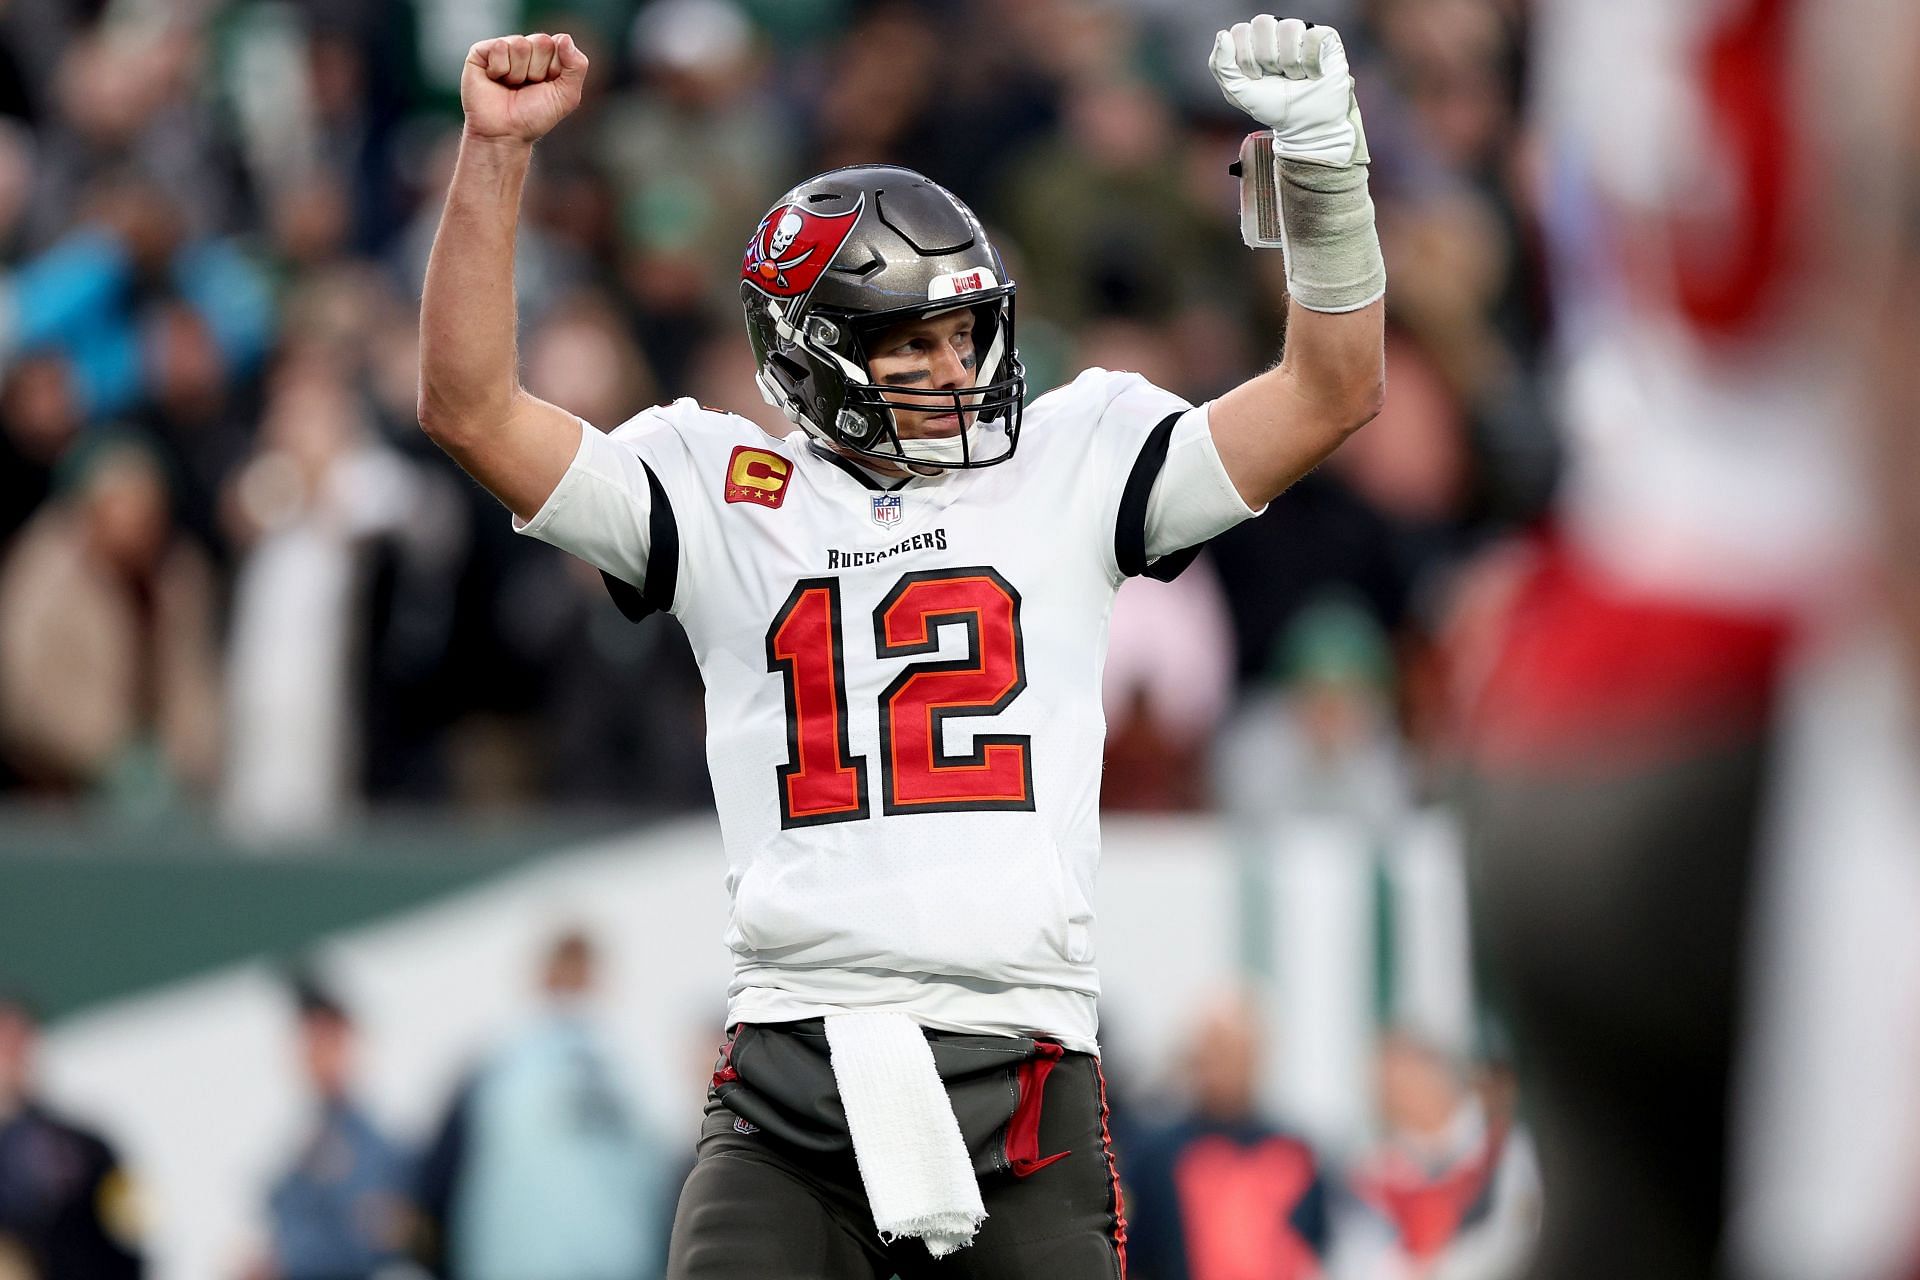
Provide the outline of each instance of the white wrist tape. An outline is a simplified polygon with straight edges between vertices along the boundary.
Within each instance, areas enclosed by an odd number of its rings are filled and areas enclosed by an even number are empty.
[[[1248,135],[1234,170],[1241,182],[1241,229],[1244,242],[1251,247],[1278,247],[1283,251],[1290,294],[1301,306],[1320,312],[1346,312],[1363,308],[1385,295],[1386,279],[1364,163],[1337,168],[1276,157],[1271,130]]]

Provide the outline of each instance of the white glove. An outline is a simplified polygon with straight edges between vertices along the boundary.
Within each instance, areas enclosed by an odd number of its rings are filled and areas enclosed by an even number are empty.
[[[1299,19],[1279,20],[1264,14],[1217,33],[1209,65],[1228,100],[1274,132],[1274,150],[1279,158],[1337,168],[1368,163],[1369,157],[1345,50],[1337,32],[1329,26],[1309,27]]]

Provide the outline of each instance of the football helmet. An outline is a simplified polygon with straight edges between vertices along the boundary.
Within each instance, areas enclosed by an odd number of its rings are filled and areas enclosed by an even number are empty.
[[[1014,341],[1014,285],[975,215],[958,198],[915,171],[886,165],[859,165],[824,173],[790,190],[761,220],[743,258],[740,292],[762,394],[796,424],[821,443],[875,461],[947,468],[983,467],[1007,460],[1017,444],[1026,384]],[[902,321],[939,315],[964,307],[974,311],[975,383],[961,390],[876,385],[869,374],[867,343],[877,332]],[[895,406],[925,413],[955,412],[968,426],[950,438],[901,438],[891,411]]]

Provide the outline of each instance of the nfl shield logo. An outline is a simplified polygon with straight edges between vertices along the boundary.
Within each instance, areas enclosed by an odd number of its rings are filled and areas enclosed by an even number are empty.
[[[891,526],[898,523],[902,515],[902,500],[899,495],[890,493],[872,495],[872,517],[876,523],[882,526]]]

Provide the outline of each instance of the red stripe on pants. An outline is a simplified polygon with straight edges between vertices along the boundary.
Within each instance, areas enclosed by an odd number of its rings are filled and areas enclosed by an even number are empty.
[[[1118,1257],[1121,1280],[1125,1280],[1127,1272],[1126,1256],[1127,1232],[1124,1210],[1124,1199],[1111,1142],[1109,1123],[1110,1111],[1103,1071],[1097,1058],[1094,1063],[1099,1093],[1102,1149],[1106,1160],[1112,1192],[1113,1238]]]

